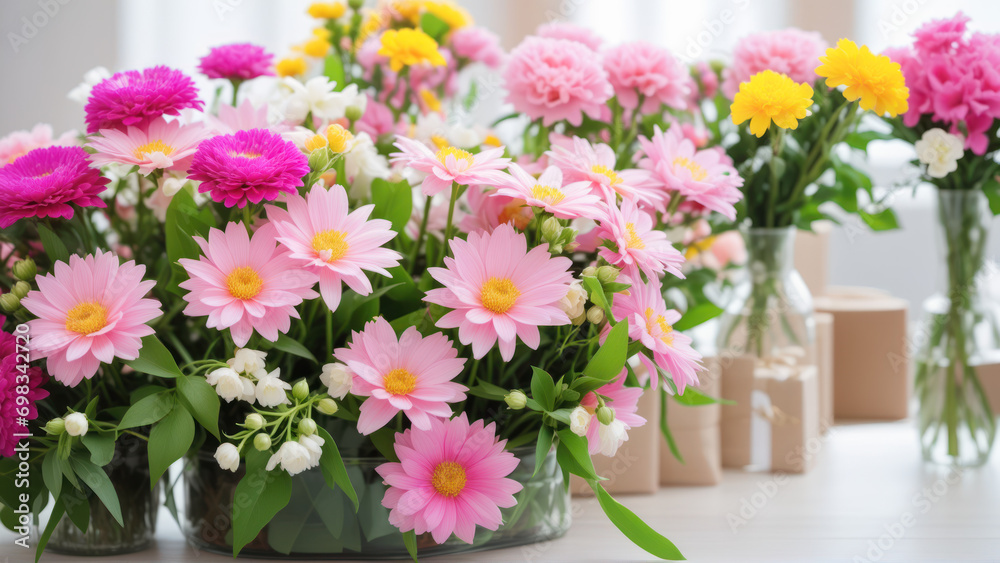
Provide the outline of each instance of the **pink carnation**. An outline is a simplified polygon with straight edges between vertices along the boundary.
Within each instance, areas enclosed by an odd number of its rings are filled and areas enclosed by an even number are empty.
[[[818,66],[818,57],[823,55],[828,46],[819,33],[803,31],[795,28],[758,33],[746,37],[739,42],[734,50],[732,64],[724,72],[722,91],[729,99],[733,99],[739,88],[740,83],[748,81],[753,75],[765,70],[769,70],[789,76],[794,82],[812,84],[818,79],[814,69]]]
[[[533,119],[541,118],[546,127],[564,119],[574,126],[581,125],[584,114],[596,120],[601,117],[601,110],[614,93],[606,72],[592,50],[580,43],[568,40],[528,37],[512,52],[503,76],[508,93],[507,99],[517,111],[524,113]]]
[[[201,58],[198,69],[209,78],[234,80],[239,81],[248,80],[262,76],[272,76],[272,63],[273,55],[269,53],[262,47],[248,43],[224,45],[212,48],[208,55]]]
[[[16,131],[1,139],[0,140],[0,166],[13,162],[18,158],[37,148],[45,148],[51,146],[65,146],[74,145],[76,141],[76,131],[67,132],[54,139],[52,127],[46,124],[38,124],[30,131]]]
[[[641,112],[653,112],[659,109],[662,103],[673,109],[685,109],[690,93],[695,90],[693,81],[687,68],[682,64],[665,48],[643,41],[636,41],[623,44],[610,49],[604,53],[603,64],[619,102],[625,109],[634,110],[639,106],[639,96],[644,97]]]
[[[587,47],[594,52],[599,51],[603,42],[602,38],[590,28],[566,22],[553,21],[539,26],[535,33],[539,37],[555,39],[562,39],[577,42]]]
[[[504,53],[500,45],[499,37],[487,29],[479,27],[466,27],[452,32],[450,45],[456,56],[474,63],[481,63],[491,68],[498,68],[504,60]]]

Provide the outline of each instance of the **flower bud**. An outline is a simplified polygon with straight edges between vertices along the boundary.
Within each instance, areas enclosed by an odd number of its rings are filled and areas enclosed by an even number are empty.
[[[573,433],[579,436],[584,436],[586,435],[592,420],[591,414],[582,406],[578,406],[570,412],[570,428]]]
[[[620,273],[618,269],[612,266],[602,266],[597,269],[597,277],[602,284],[607,284],[615,281]]]
[[[348,4],[351,9],[356,11],[360,9],[363,5],[364,4],[364,0],[348,0]]]
[[[303,401],[307,398],[309,394],[309,389],[308,384],[305,380],[301,380],[294,384],[292,390],[292,394],[295,399],[299,401]]]
[[[63,433],[65,429],[65,421],[61,418],[55,418],[50,420],[45,424],[44,429],[46,433],[57,436]]]
[[[314,420],[308,418],[304,418],[299,421],[298,427],[298,431],[300,435],[304,435],[306,436],[314,434],[317,430],[317,426]]]
[[[338,154],[346,152],[351,147],[351,142],[354,138],[352,133],[339,124],[335,123],[328,126],[326,130],[326,135],[330,150],[334,153]]]
[[[22,299],[27,296],[31,288],[30,284],[25,281],[17,281],[11,289],[11,293],[20,299]]]
[[[13,313],[20,308],[20,298],[12,293],[7,293],[0,295],[0,310],[6,313]]]
[[[562,253],[564,249],[564,245],[560,243],[554,243],[549,245],[549,252],[554,255],[557,255]]]
[[[558,240],[562,231],[562,227],[558,219],[554,217],[548,217],[542,224],[541,230],[544,241],[552,243]]]
[[[257,430],[261,429],[264,425],[264,418],[260,414],[256,413],[250,413],[246,418],[244,425],[247,428],[251,430]]]
[[[615,415],[614,410],[606,406],[602,406],[597,409],[596,414],[597,418],[600,423],[604,425],[608,425],[612,423],[615,419]]]
[[[31,281],[37,275],[37,268],[35,263],[31,258],[27,258],[14,263],[12,270],[14,275],[17,279],[25,281]]]
[[[329,415],[333,415],[339,410],[339,406],[337,404],[333,399],[329,398],[325,398],[318,402],[317,409],[323,413]]]
[[[505,396],[504,400],[510,409],[519,410],[525,408],[527,397],[521,390],[513,390]]]
[[[604,310],[600,307],[594,306],[589,309],[586,316],[588,321],[594,324],[598,324],[602,323],[605,319],[605,315]]]
[[[348,106],[345,110],[345,116],[349,121],[353,123],[361,118],[363,114],[361,108],[354,106]]]
[[[72,436],[83,436],[87,433],[89,426],[85,413],[75,412],[68,415],[64,418],[65,429],[68,434]]]
[[[329,151],[325,150],[317,150],[310,153],[308,159],[308,163],[311,170],[319,172],[327,170],[330,164],[330,158]]]
[[[269,435],[264,433],[258,433],[254,438],[253,443],[255,448],[259,451],[264,451],[270,448],[272,443]]]
[[[310,153],[325,149],[328,145],[327,138],[323,135],[315,134],[304,142],[304,148]]]
[[[582,272],[582,276],[587,277],[595,277],[596,275],[597,270],[598,269],[593,266],[587,266]]]

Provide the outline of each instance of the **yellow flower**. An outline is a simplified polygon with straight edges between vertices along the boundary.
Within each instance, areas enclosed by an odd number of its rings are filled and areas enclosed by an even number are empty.
[[[501,140],[495,135],[491,133],[487,135],[483,142],[483,145],[495,147],[503,146]]]
[[[282,77],[303,75],[307,69],[307,65],[304,59],[300,57],[290,57],[279,60],[275,67],[276,74]]]
[[[354,138],[352,133],[339,124],[330,124],[326,130],[326,136],[330,149],[335,153],[342,153],[347,151],[351,142]]]
[[[798,84],[786,75],[766,70],[752,76],[748,82],[742,82],[731,106],[731,115],[733,123],[738,125],[749,119],[751,132],[758,137],[764,136],[772,121],[779,127],[785,129],[796,129],[799,120],[807,116],[807,110],[812,104],[813,89],[807,84]]]
[[[307,41],[301,46],[303,52],[311,57],[322,58],[326,56],[330,49],[331,45],[326,39],[319,37],[315,37]]]
[[[381,36],[381,47],[377,54],[389,57],[390,67],[394,72],[398,72],[405,66],[409,66],[420,63],[428,63],[433,66],[443,66],[447,63],[438,48],[437,42],[421,30],[409,28],[405,28],[397,30],[388,30]]]
[[[433,91],[422,87],[419,92],[421,98],[428,111],[433,112],[440,112],[442,108],[442,105],[440,100]]]
[[[327,137],[318,134],[311,137],[305,141],[304,146],[307,151],[311,153],[316,150],[325,148],[328,144]]]
[[[329,40],[331,35],[331,31],[325,27],[317,27],[312,30],[313,35],[322,39]]]
[[[340,2],[315,2],[309,6],[308,13],[311,17],[319,19],[338,19],[344,15],[346,9],[344,4]]]
[[[469,13],[463,8],[449,1],[425,1],[424,6],[426,12],[432,14],[448,24],[451,30],[459,29],[473,24],[473,19]]]
[[[421,0],[398,0],[391,3],[390,8],[397,13],[404,19],[409,21],[415,25],[419,23],[421,12],[424,2]]]
[[[847,87],[843,93],[846,99],[852,101],[860,99],[860,107],[865,110],[873,110],[880,115],[889,114],[892,118],[908,110],[908,90],[899,64],[892,61],[889,57],[872,53],[867,46],[858,47],[852,40],[841,39],[836,46],[828,49],[819,59],[822,64],[816,68],[816,74],[826,78],[826,86],[833,88],[843,85]]]

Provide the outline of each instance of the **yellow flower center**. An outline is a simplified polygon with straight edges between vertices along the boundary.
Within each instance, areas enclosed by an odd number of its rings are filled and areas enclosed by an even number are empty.
[[[443,136],[439,135],[432,135],[430,139],[433,144],[440,150],[449,147],[449,143],[447,139]]]
[[[493,312],[499,314],[505,313],[514,306],[521,292],[509,278],[490,277],[482,286],[481,291],[481,300],[484,307]]]
[[[384,375],[383,380],[384,387],[387,392],[394,395],[405,395],[410,393],[416,388],[416,377],[406,369],[398,368],[390,371]]]
[[[346,240],[346,232],[335,230],[326,230],[316,234],[313,238],[312,243],[313,249],[320,254],[320,258],[327,262],[334,262],[344,257],[348,251],[349,246]]]
[[[635,249],[639,250],[644,249],[646,245],[642,239],[637,233],[634,223],[628,222],[630,223],[626,223],[626,229],[627,237],[626,244],[628,249]]]
[[[711,235],[699,241],[692,243],[685,252],[685,259],[690,260],[710,248],[716,239],[716,235]]]
[[[166,144],[161,140],[155,140],[147,143],[136,148],[133,155],[136,159],[141,160],[145,159],[148,154],[159,152],[165,155],[169,155],[175,151],[174,147]]]
[[[435,468],[432,474],[431,481],[432,485],[437,492],[443,496],[451,498],[458,496],[465,487],[467,479],[465,469],[461,464],[451,461],[445,461],[438,464]]]
[[[457,162],[457,160],[465,160],[471,166],[474,162],[474,156],[467,151],[452,146],[448,146],[439,150],[436,154],[437,159],[443,164],[445,164],[448,155],[453,156]]]
[[[676,157],[672,162],[673,166],[685,168],[691,173],[692,178],[696,181],[702,181],[706,179],[708,175],[707,170],[703,167],[689,158],[683,157]]]
[[[656,338],[657,338],[669,346],[673,346],[673,327],[668,323],[663,315],[656,314],[652,308],[647,308],[644,313],[647,320],[646,325],[647,331]]]
[[[81,302],[69,310],[66,317],[65,326],[67,330],[81,334],[87,335],[98,331],[104,328],[107,324],[107,311],[104,306],[96,302]]]
[[[532,197],[548,204],[557,204],[565,198],[565,194],[560,190],[556,188],[539,184],[536,184],[532,189]]]
[[[603,175],[608,178],[609,183],[612,187],[622,182],[621,177],[612,169],[600,164],[596,164],[591,167],[592,173]]]
[[[227,287],[231,295],[238,299],[245,300],[255,298],[262,290],[263,280],[257,272],[251,267],[244,266],[235,269],[227,276],[226,281]]]

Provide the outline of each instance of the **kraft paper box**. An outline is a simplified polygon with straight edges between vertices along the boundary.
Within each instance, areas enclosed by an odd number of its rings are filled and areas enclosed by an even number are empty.
[[[719,483],[722,475],[721,450],[721,431],[720,426],[722,405],[684,406],[669,399],[667,409],[668,425],[677,448],[684,461],[678,461],[661,435],[659,450],[660,457],[659,480],[661,485],[714,485]],[[717,358],[705,358],[705,365],[707,369],[699,374],[699,390],[712,397],[720,397],[722,384],[720,366]]]
[[[719,364],[721,376],[722,397],[735,403],[721,405],[720,435],[721,439],[721,459],[723,467],[743,468],[751,463],[751,444],[752,396],[754,388],[754,375],[756,360],[753,356],[719,357]]]
[[[795,267],[804,280],[812,295],[823,295],[827,290],[829,275],[829,258],[830,234],[833,228],[833,223],[829,221],[817,221],[812,224],[812,231],[797,230],[794,252],[794,261]]]
[[[597,474],[608,479],[601,482],[607,491],[613,494],[651,494],[659,489],[659,455],[658,448],[660,440],[659,390],[646,389],[639,400],[637,413],[646,419],[646,423],[642,426],[628,430],[628,439],[619,449],[615,457],[611,458],[600,454],[592,456]],[[593,496],[593,491],[583,479],[573,475],[570,482],[572,494],[582,496]]]
[[[816,448],[820,434],[819,393],[818,369],[814,366],[809,365],[778,369],[758,368],[756,374],[759,381],[765,382],[764,389],[770,404],[755,413],[770,425],[770,444],[769,467],[772,472],[804,473],[810,470],[816,463]]]
[[[830,288],[827,294],[814,300],[815,310],[833,315],[833,360],[834,416],[838,419],[901,419],[907,417],[909,396],[908,357],[906,346],[907,302],[880,291],[866,288]]]
[[[834,317],[828,313],[814,313],[815,323],[816,349],[813,359],[817,369],[819,396],[819,421],[821,433],[825,433],[833,425],[834,419],[834,329],[833,325]]]

